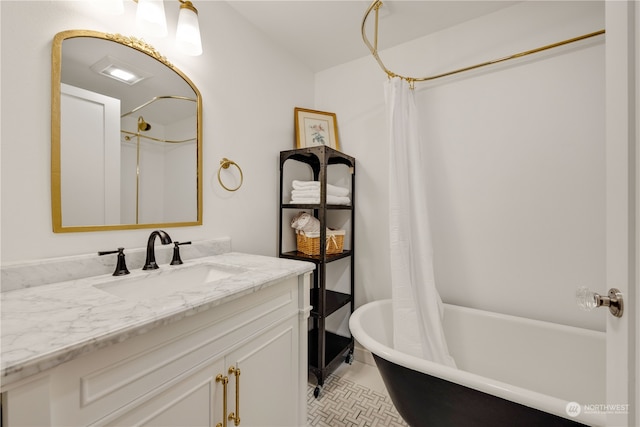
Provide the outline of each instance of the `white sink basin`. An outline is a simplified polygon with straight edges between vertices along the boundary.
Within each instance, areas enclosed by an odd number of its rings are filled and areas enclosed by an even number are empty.
[[[128,300],[144,300],[178,293],[200,287],[210,286],[222,279],[244,272],[246,269],[209,264],[203,264],[190,267],[180,267],[173,270],[169,267],[163,267],[159,270],[151,272],[143,277],[133,278],[126,278],[112,282],[94,285],[98,289]]]

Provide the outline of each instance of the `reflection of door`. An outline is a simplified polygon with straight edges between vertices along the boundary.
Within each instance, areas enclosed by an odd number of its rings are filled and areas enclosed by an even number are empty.
[[[638,379],[638,357],[636,346],[638,323],[637,317],[636,274],[639,266],[636,237],[638,221],[637,202],[638,180],[636,175],[638,142],[637,95],[633,90],[640,82],[636,71],[638,56],[633,39],[638,28],[638,12],[634,10],[634,1],[606,2],[606,63],[607,89],[606,110],[607,114],[606,155],[606,233],[606,282],[598,292],[606,292],[611,287],[619,288],[625,299],[622,319],[607,315],[607,406],[591,410],[603,410],[607,415],[607,426],[630,426],[639,424],[638,386],[632,378]]]
[[[61,176],[62,226],[71,226],[120,224],[120,146],[119,142],[120,118],[120,100],[65,84],[61,84]],[[73,120],[64,119],[72,116]]]

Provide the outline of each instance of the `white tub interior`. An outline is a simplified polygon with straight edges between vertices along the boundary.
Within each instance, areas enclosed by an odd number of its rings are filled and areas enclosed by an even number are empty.
[[[588,404],[605,402],[605,333],[601,332],[499,314],[445,304],[444,328],[449,349],[460,370],[566,401]],[[386,358],[384,347],[393,348],[393,330],[391,304],[389,300],[372,303],[371,309],[362,311],[358,324],[363,327],[363,337],[354,334],[363,346]],[[418,369],[428,373],[429,369]],[[389,359],[394,360],[394,354]]]
[[[550,396],[583,404],[601,403],[606,401],[605,397],[606,335],[601,332],[492,313],[445,304],[444,328],[449,350],[460,369]]]

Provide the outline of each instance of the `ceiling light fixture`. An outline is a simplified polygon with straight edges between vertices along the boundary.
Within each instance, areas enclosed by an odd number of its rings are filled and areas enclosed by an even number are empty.
[[[103,71],[109,74],[109,75],[117,79],[128,83],[133,81],[136,80],[136,75],[125,70],[117,68],[109,68],[111,69],[107,69]]]
[[[133,85],[147,78],[152,77],[152,75],[114,57],[107,55],[95,63],[90,67],[94,72],[127,84],[129,85]]]
[[[176,45],[183,53],[193,56],[198,56],[202,54],[202,48],[200,31],[198,17],[198,12],[191,1],[187,0],[178,0],[180,3],[180,8],[176,33]],[[152,37],[163,37],[167,35],[167,27],[163,0],[135,0],[138,4],[136,14],[136,21],[138,28],[144,35]]]

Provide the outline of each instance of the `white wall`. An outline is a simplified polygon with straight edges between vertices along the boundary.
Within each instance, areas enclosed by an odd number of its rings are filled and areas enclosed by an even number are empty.
[[[181,241],[230,236],[234,250],[276,256],[277,246],[278,152],[294,147],[293,110],[294,106],[313,106],[313,74],[279,47],[272,44],[224,2],[202,1],[198,3],[204,53],[199,57],[189,57],[177,52],[172,43],[179,8],[177,2],[167,1],[165,6],[169,25],[169,36],[165,39],[146,39],[189,77],[199,89],[203,98],[204,174],[204,226],[166,229],[174,239]],[[91,9],[90,2],[70,1],[1,1],[0,5],[1,23],[1,73],[2,239],[2,262],[25,260],[94,252],[122,247],[144,247],[149,230],[53,234],[51,220],[50,171],[51,43],[56,32],[71,29],[87,29],[140,37],[135,30],[135,2],[126,0],[124,16],[106,16]],[[216,175],[221,157],[227,157],[237,162],[244,171],[244,186],[235,193],[226,192],[219,186]]]
[[[604,38],[499,66],[417,86],[415,94],[422,119],[435,256],[436,282],[444,301],[488,310],[603,330],[606,312],[582,313],[575,307],[575,289],[580,286],[604,290],[605,277],[604,254],[605,232],[604,211]],[[356,305],[390,296],[387,225],[388,173],[383,87],[386,76],[371,56],[318,73],[316,77],[316,109],[337,112],[341,144],[345,152],[357,157],[357,186]],[[604,28],[604,7],[602,2],[534,2],[520,4],[380,53],[391,71],[416,77],[434,74],[527,50]]]
[[[419,86],[415,94],[423,112],[429,171],[438,286],[444,301],[598,329],[603,329],[605,313],[576,313],[572,294],[580,284],[599,290],[604,282],[604,198],[603,173],[604,111],[603,46],[601,42],[539,56],[516,63]],[[314,75],[243,20],[224,2],[198,3],[205,54],[194,58],[181,55],[172,47],[171,38],[149,41],[192,79],[202,93],[204,108],[204,226],[166,230],[178,241],[231,235],[234,250],[276,255],[277,231],[278,151],[293,147],[292,107],[307,106],[337,113],[342,150],[357,158],[357,304],[390,296],[387,225],[387,154],[382,83],[387,79],[370,55]],[[83,28],[135,36],[134,2],[125,2],[126,15],[117,17],[98,15],[84,2],[39,2],[1,1],[1,34],[2,262],[86,253],[119,247],[142,247],[150,230],[55,234],[51,231],[50,180],[50,62],[52,38],[58,31]],[[384,60],[395,72],[421,76],[498,57],[604,28],[602,2],[533,2],[512,7],[381,53]],[[236,161],[244,170],[244,186],[231,194],[219,187],[216,175],[222,156]],[[170,34],[175,27],[178,7],[167,1]]]

